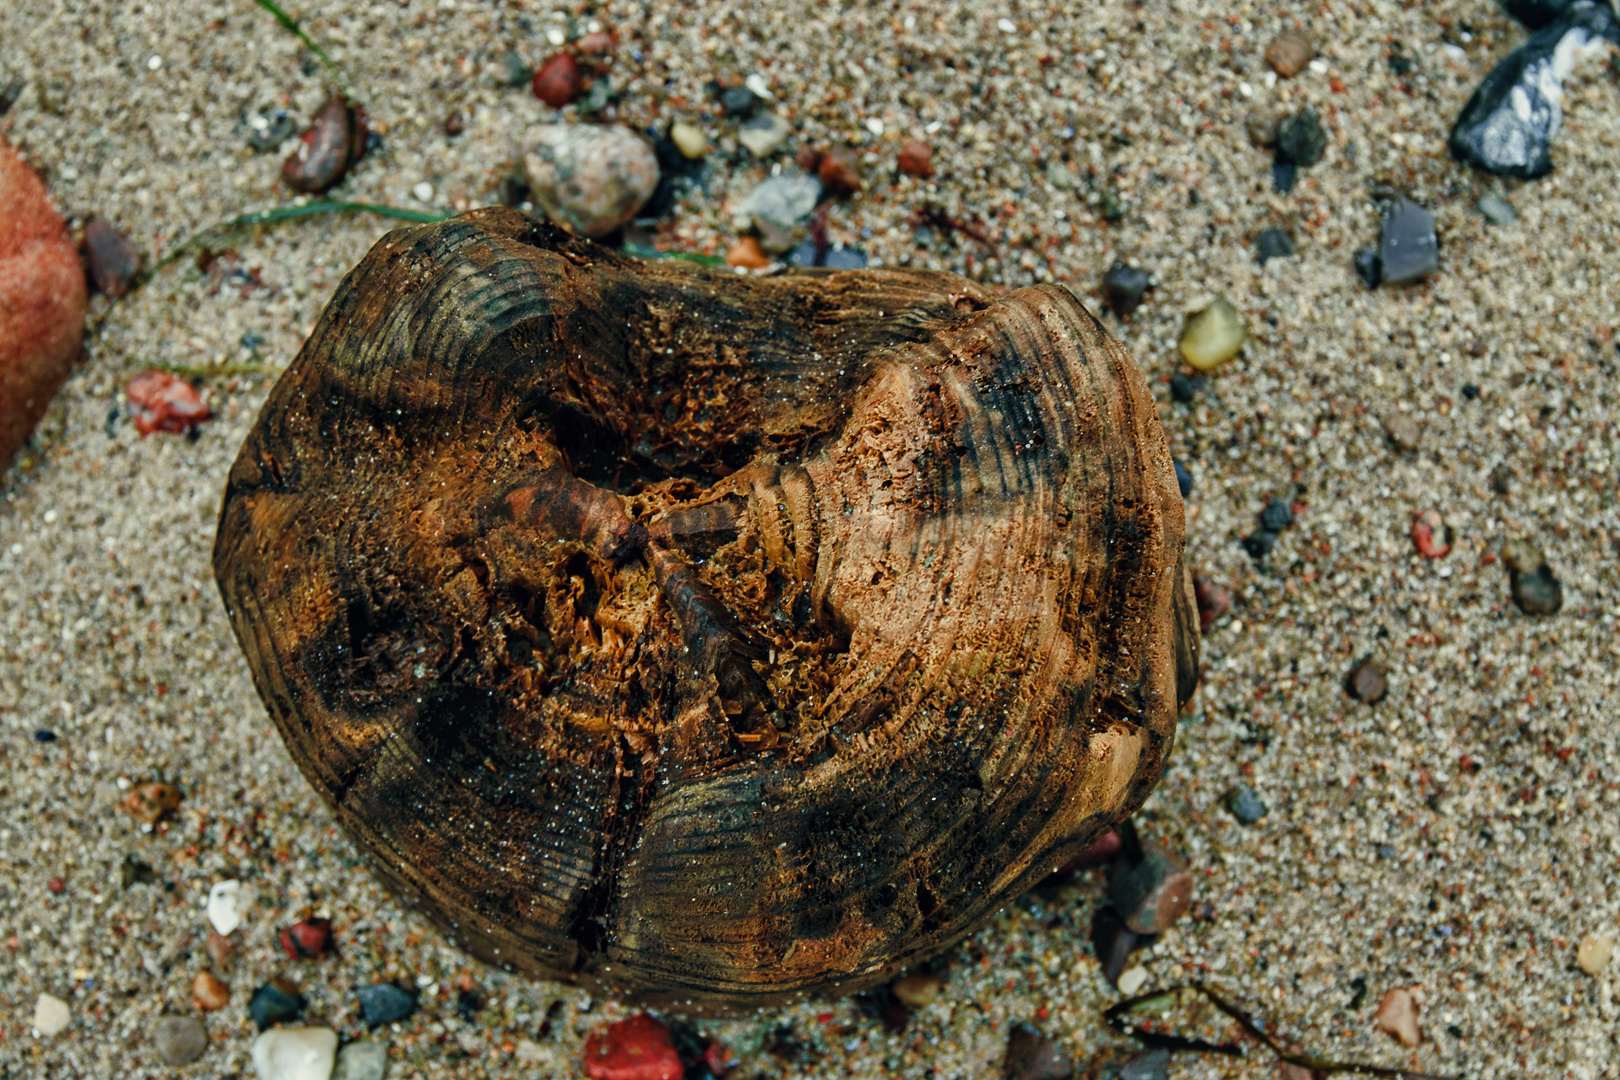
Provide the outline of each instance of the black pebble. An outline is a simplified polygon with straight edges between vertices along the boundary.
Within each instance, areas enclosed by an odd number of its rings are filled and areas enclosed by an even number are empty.
[[[483,997],[475,991],[465,989],[458,992],[456,1006],[457,1011],[462,1020],[469,1023],[473,1022],[484,1007]]]
[[[1267,556],[1278,539],[1278,533],[1268,530],[1262,529],[1247,537],[1242,538],[1241,543],[1245,550],[1255,562],[1259,562]]]
[[[261,1032],[277,1024],[296,1018],[302,1011],[304,1000],[290,984],[279,979],[259,986],[254,992],[248,1006],[248,1012]]]
[[[240,344],[245,348],[251,350],[255,350],[264,344],[264,338],[257,333],[250,331],[243,334],[240,340]]]
[[[1103,905],[1096,910],[1091,927],[1091,939],[1095,954],[1109,983],[1116,986],[1119,978],[1128,964],[1130,955],[1143,940],[1143,936],[1136,934],[1129,929],[1115,910]]]
[[[1277,159],[1288,161],[1299,167],[1308,167],[1320,161],[1324,153],[1326,144],[1326,134],[1321,125],[1317,112],[1308,107],[1281,121],[1277,146]]]
[[[41,743],[53,743],[57,741],[58,737],[54,731],[46,728],[42,728],[35,731],[33,735],[34,741]]]
[[[1104,277],[1103,282],[1105,297],[1109,307],[1117,316],[1124,317],[1132,313],[1141,303],[1145,294],[1151,286],[1151,277],[1147,271],[1116,261]]]
[[[1354,268],[1368,289],[1376,289],[1382,280],[1382,269],[1381,262],[1377,249],[1370,247],[1364,247],[1357,250],[1353,258]]]
[[[736,117],[746,117],[751,116],[759,100],[754,93],[745,86],[734,86],[724,91],[720,96],[721,103],[728,115]]]
[[[810,267],[818,265],[816,244],[811,240],[806,240],[795,246],[787,255],[787,261],[790,265],[802,267]]]
[[[366,1024],[371,1028],[404,1020],[413,1014],[417,1007],[417,998],[415,994],[405,991],[391,983],[384,982],[362,988],[357,993]]]
[[[1480,393],[1479,387],[1475,384],[1469,383],[1462,386],[1462,393],[1465,398],[1469,400],[1474,400],[1478,398]]]
[[[1379,844],[1376,848],[1377,858],[1384,859],[1395,859],[1398,855],[1398,851],[1395,847],[1385,844]]]
[[[1193,491],[1194,483],[1192,475],[1179,460],[1173,460],[1174,467],[1180,492],[1184,499]]]
[[[1183,372],[1177,372],[1171,375],[1169,384],[1172,398],[1176,402],[1185,404],[1193,401],[1197,393],[1203,387],[1203,380],[1201,376],[1188,374]]]
[[[1260,514],[1260,521],[1263,528],[1274,533],[1279,532],[1293,524],[1294,516],[1290,504],[1282,498],[1271,498]]]
[[[1388,65],[1392,73],[1398,76],[1405,76],[1412,71],[1414,64],[1410,58],[1400,53],[1393,53],[1388,60]]]
[[[1297,178],[1297,167],[1294,163],[1279,159],[1273,162],[1271,176],[1274,189],[1279,193],[1288,194],[1293,188]]]
[[[1296,247],[1292,239],[1286,231],[1279,227],[1270,227],[1260,233],[1256,241],[1256,259],[1263,266],[1269,259],[1292,256],[1296,253]]]

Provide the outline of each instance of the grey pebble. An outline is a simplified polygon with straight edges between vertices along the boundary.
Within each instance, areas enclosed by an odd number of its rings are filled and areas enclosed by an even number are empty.
[[[406,1019],[415,1012],[417,1005],[417,996],[390,983],[385,982],[361,988],[357,994],[367,1026],[372,1028]]]
[[[757,159],[767,158],[781,149],[792,132],[792,127],[787,120],[773,113],[763,113],[740,125],[736,139]]]
[[[1262,266],[1271,259],[1291,256],[1296,254],[1296,248],[1292,239],[1286,231],[1279,227],[1271,227],[1261,231],[1256,240],[1256,259]]]
[[[1268,808],[1254,789],[1246,785],[1241,785],[1228,792],[1223,801],[1229,812],[1242,824],[1251,825],[1256,823],[1266,816]]]
[[[1506,225],[1517,219],[1517,214],[1512,204],[1502,197],[1495,194],[1487,194],[1478,201],[1477,208],[1483,217],[1490,223],[1494,225]]]
[[[190,1017],[167,1015],[156,1018],[152,1025],[151,1030],[152,1042],[159,1056],[165,1064],[176,1066],[188,1064],[197,1060],[206,1052],[209,1042],[207,1031],[201,1021]]]
[[[1279,158],[1300,167],[1308,167],[1320,161],[1325,151],[1326,143],[1326,134],[1315,109],[1308,107],[1282,121],[1278,128],[1277,151]]]
[[[332,1080],[384,1080],[388,1067],[387,1043],[371,1041],[357,1041],[348,1044],[339,1051]]]
[[[755,187],[743,200],[738,211],[739,216],[765,219],[786,227],[798,225],[810,216],[820,199],[822,186],[817,178],[800,173],[792,173],[768,178]]]
[[[1438,270],[1438,242],[1433,215],[1405,196],[1398,196],[1382,218],[1379,253],[1384,281],[1395,284],[1416,280]]]

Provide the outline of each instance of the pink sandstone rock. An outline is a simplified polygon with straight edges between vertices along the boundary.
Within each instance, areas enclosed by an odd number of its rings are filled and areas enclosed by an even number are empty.
[[[0,472],[7,467],[66,378],[79,351],[83,330],[87,289],[85,272],[64,222],[50,202],[40,178],[4,139],[0,139]]]

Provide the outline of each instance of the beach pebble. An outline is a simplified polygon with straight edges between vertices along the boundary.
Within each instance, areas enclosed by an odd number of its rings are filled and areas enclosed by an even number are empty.
[[[283,930],[279,936],[279,942],[285,954],[291,959],[318,959],[329,955],[333,949],[331,923],[329,919],[319,918],[306,918]]]
[[[306,1027],[302,1028],[281,1028],[263,1032],[251,1043],[250,1056],[258,1080],[330,1080],[334,1066],[338,1040],[337,1033],[328,1028]]]
[[[661,1021],[644,1011],[591,1033],[585,1041],[584,1060],[586,1074],[594,1080],[681,1080],[684,1070],[668,1027]]]
[[[368,131],[364,112],[351,104],[342,94],[335,94],[318,111],[311,124],[299,137],[299,144],[284,161],[281,178],[294,190],[306,193],[322,193],[336,185],[365,153]]]
[[[54,731],[48,728],[41,728],[34,731],[32,738],[36,743],[47,744],[58,741],[58,736]]]
[[[241,923],[251,901],[250,895],[239,880],[229,879],[212,884],[206,903],[206,917],[215,932],[228,937]]]
[[[206,1012],[221,1009],[229,1002],[229,987],[210,970],[201,970],[194,977],[192,985],[193,999],[198,1008]]]
[[[1561,609],[1563,599],[1561,582],[1553,573],[1539,548],[1528,541],[1511,541],[1504,549],[1503,557],[1510,574],[1510,588],[1512,599],[1525,615],[1552,615]]]
[[[151,864],[132,855],[126,855],[120,869],[121,888],[126,891],[138,884],[150,884],[158,881],[158,876]]]
[[[1178,488],[1184,500],[1192,493],[1194,482],[1191,472],[1178,460],[1173,460],[1172,464],[1177,478]]]
[[[296,123],[292,116],[282,109],[261,110],[245,119],[246,141],[250,149],[261,153],[275,150],[296,133]]]
[[[1191,904],[1193,876],[1183,861],[1163,845],[1152,840],[1142,843],[1141,859],[1134,861],[1119,859],[1109,865],[1107,895],[1114,909],[1134,934],[1160,934],[1185,914]]]
[[[1383,427],[1390,442],[1397,450],[1408,453],[1416,451],[1421,444],[1422,429],[1414,418],[1405,413],[1393,412],[1383,418]]]
[[[1076,182],[1075,174],[1060,160],[1049,160],[1043,171],[1049,185],[1060,191],[1072,189]]]
[[[728,87],[720,93],[720,102],[727,115],[735,117],[747,117],[752,115],[760,100],[746,85]]]
[[[1229,592],[1204,575],[1194,575],[1194,590],[1195,600],[1199,613],[1201,629],[1207,632],[1218,620],[1226,615],[1231,609],[1231,597]]]
[[[824,152],[819,163],[817,174],[826,193],[835,198],[848,197],[861,189],[862,183],[858,159],[854,151],[845,147],[835,147]]]
[[[83,246],[86,269],[90,280],[99,292],[112,297],[120,297],[126,294],[139,272],[141,265],[140,253],[133,243],[108,220],[99,216],[92,216],[86,221],[83,232]]]
[[[1073,1065],[1058,1041],[1048,1038],[1038,1029],[1026,1023],[1013,1025],[1010,1031],[1003,1066],[1003,1077],[1007,1080],[1067,1080],[1074,1075]]]
[[[1375,1021],[1378,1028],[1396,1039],[1404,1046],[1410,1048],[1418,1046],[1421,1041],[1421,1034],[1418,1024],[1418,1006],[1411,991],[1405,988],[1395,988],[1388,991],[1381,1000],[1376,1010]]]
[[[357,994],[365,1021],[371,1028],[404,1020],[415,1012],[417,1005],[417,996],[391,983],[384,982],[361,988]]]
[[[755,187],[742,201],[736,213],[743,218],[764,219],[785,227],[791,228],[809,217],[821,197],[821,182],[813,176],[795,173],[789,173],[768,178]]]
[[[1371,246],[1359,248],[1353,255],[1353,267],[1367,289],[1376,289],[1382,281],[1382,268],[1378,250]]]
[[[186,1065],[199,1059],[207,1050],[209,1043],[207,1031],[201,1021],[191,1017],[167,1015],[158,1017],[151,1023],[150,1038],[159,1058],[166,1064],[173,1066]]]
[[[1282,78],[1292,78],[1305,68],[1314,55],[1314,49],[1309,39],[1300,34],[1289,32],[1278,35],[1267,48],[1264,55],[1265,61]]]
[[[1587,936],[1580,944],[1577,951],[1577,965],[1588,975],[1597,976],[1606,968],[1612,957],[1615,947],[1615,938],[1607,933],[1594,933]]]
[[[1211,372],[1235,357],[1245,341],[1247,331],[1241,315],[1225,298],[1219,298],[1187,320],[1179,344],[1179,351],[1190,366],[1201,372]]]
[[[450,113],[443,122],[442,129],[446,136],[454,138],[464,133],[466,124],[465,118],[459,110]]]
[[[1098,1080],[1168,1080],[1171,1055],[1166,1049],[1158,1048],[1139,1053],[1122,1062],[1105,1066],[1098,1076]],[[1146,972],[1142,968],[1145,979]]]
[[[297,1017],[303,1009],[304,1000],[297,987],[288,980],[277,977],[255,989],[248,1006],[249,1014],[261,1031]]]
[[[1151,284],[1151,275],[1146,271],[1117,260],[1104,276],[1103,283],[1104,295],[1109,308],[1119,317],[1127,317],[1140,305]]]
[[[676,122],[670,127],[669,136],[682,156],[688,160],[699,160],[709,152],[709,144],[706,134],[699,128],[686,122]]]
[[[1370,704],[1378,702],[1388,693],[1388,678],[1386,669],[1382,664],[1369,658],[1363,660],[1352,669],[1346,680],[1346,687],[1351,696],[1362,702]]]
[[[1325,151],[1327,137],[1315,109],[1307,107],[1283,120],[1279,126],[1276,146],[1279,159],[1301,168],[1313,165],[1320,161]]]
[[[1293,256],[1296,252],[1296,247],[1292,239],[1284,229],[1277,227],[1271,227],[1262,231],[1255,240],[1256,261],[1263,266],[1269,259]]]
[[[1262,528],[1247,536],[1240,539],[1241,544],[1248,555],[1257,563],[1265,559],[1276,543],[1279,535],[1278,531]]]
[[[1265,817],[1268,812],[1268,808],[1254,789],[1246,785],[1241,785],[1229,790],[1222,801],[1226,808],[1240,823],[1247,825],[1255,824]]]
[[[763,269],[771,265],[773,261],[762,249],[757,238],[750,236],[741,237],[727,252],[726,260],[729,265],[748,269]]]
[[[1184,372],[1175,372],[1170,376],[1169,383],[1172,399],[1178,403],[1189,404],[1195,400],[1197,393],[1203,386],[1204,381],[1201,375],[1194,374],[1190,375]]]
[[[903,146],[898,156],[897,164],[900,171],[908,175],[924,179],[930,178],[935,174],[932,162],[932,151],[929,144],[920,140],[910,140]]]
[[[134,785],[126,794],[120,806],[137,821],[143,824],[153,824],[178,809],[183,798],[178,788],[169,784],[158,782],[147,782]]]
[[[558,53],[547,59],[533,75],[531,89],[535,97],[552,108],[561,109],[577,100],[583,90],[583,74],[577,61],[569,53]]]
[[[1418,552],[1426,558],[1442,558],[1451,551],[1452,531],[1438,511],[1430,509],[1421,512],[1414,519],[1411,530],[1411,537]]]
[[[1280,532],[1292,525],[1296,519],[1291,504],[1283,498],[1275,497],[1269,499],[1259,516],[1260,523],[1263,528],[1273,532]]]
[[[188,433],[213,415],[194,386],[169,372],[152,370],[134,376],[125,387],[135,428],[143,437],[159,431],[180,434]],[[166,785],[143,785],[143,787],[170,787]]]
[[[23,444],[67,375],[80,348],[87,297],[85,270],[63,220],[51,204],[41,180],[4,139],[0,137],[0,472]]]
[[[1419,279],[1438,270],[1438,242],[1433,215],[1405,196],[1398,196],[1384,214],[1381,223],[1379,252],[1382,280],[1392,284],[1399,284]]]
[[[338,1053],[332,1080],[384,1080],[388,1066],[387,1044],[379,1042],[363,1040],[346,1044]]]
[[[859,249],[837,244],[825,252],[819,265],[828,268],[846,270],[861,269],[867,266],[867,256]]]
[[[1497,194],[1487,194],[1478,200],[1477,207],[1480,214],[1492,225],[1505,225],[1517,220],[1517,214],[1512,204]]]
[[[739,127],[736,138],[739,143],[746,148],[755,159],[764,159],[776,153],[784,146],[793,129],[788,121],[773,113],[763,113],[750,119]]]
[[[1119,979],[1129,963],[1130,956],[1140,942],[1141,936],[1129,929],[1120,915],[1112,908],[1105,905],[1096,908],[1091,925],[1090,938],[1094,953],[1101,967],[1104,978],[1112,985],[1117,987]]]
[[[896,998],[910,1008],[921,1009],[933,1003],[938,997],[941,991],[942,985],[938,977],[929,973],[916,973],[901,977],[891,984],[891,990]]]
[[[67,1002],[49,993],[40,993],[36,1000],[33,1018],[33,1028],[43,1036],[49,1037],[57,1035],[68,1026],[71,1020],[71,1011]]]
[[[638,135],[623,126],[579,124],[544,124],[531,127],[524,138],[524,163],[535,200],[552,220],[577,234],[593,238],[605,236],[627,223],[651,196],[661,177],[654,149]]]
[[[1278,140],[1283,114],[1271,106],[1260,106],[1250,111],[1245,121],[1245,130],[1252,144],[1258,148],[1267,148],[1274,147]]]

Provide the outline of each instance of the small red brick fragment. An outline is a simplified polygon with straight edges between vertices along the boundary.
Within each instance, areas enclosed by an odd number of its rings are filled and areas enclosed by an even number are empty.
[[[65,890],[65,882],[60,878],[51,878],[47,884],[47,889],[52,893],[59,894]]]
[[[822,155],[818,170],[819,177],[827,194],[837,198],[850,196],[861,189],[862,184],[856,154],[847,148],[835,147]]]
[[[132,378],[126,389],[136,429],[143,436],[159,431],[183,434],[210,418],[212,414],[194,387],[168,372],[148,371]]]
[[[661,1021],[647,1013],[642,1012],[593,1033],[586,1039],[584,1064],[587,1076],[595,1080],[681,1080],[684,1070],[669,1030]]]
[[[532,90],[534,96],[549,106],[559,109],[577,100],[583,91],[583,77],[578,62],[569,53],[558,53],[546,60],[533,77]]]
[[[1201,630],[1207,631],[1231,610],[1231,595],[1209,578],[1199,575],[1194,580],[1195,600],[1199,614]]]
[[[141,257],[136,246],[108,220],[99,216],[93,216],[86,221],[83,232],[83,247],[86,269],[91,282],[97,290],[110,297],[120,297],[126,294],[140,271]]]
[[[726,260],[729,265],[749,269],[764,269],[772,264],[772,260],[763,251],[757,239],[751,236],[742,238],[727,251]]]
[[[1445,523],[1438,511],[1431,509],[1418,514],[1414,520],[1411,530],[1411,537],[1419,553],[1427,558],[1442,558],[1451,551],[1452,530]]]
[[[898,167],[902,173],[924,179],[931,178],[935,172],[931,159],[931,147],[926,143],[919,140],[914,140],[907,143],[902,149],[898,158]]]
[[[333,948],[331,923],[329,919],[319,918],[307,918],[282,931],[279,940],[284,953],[291,959],[298,960],[319,959],[331,954]]]

